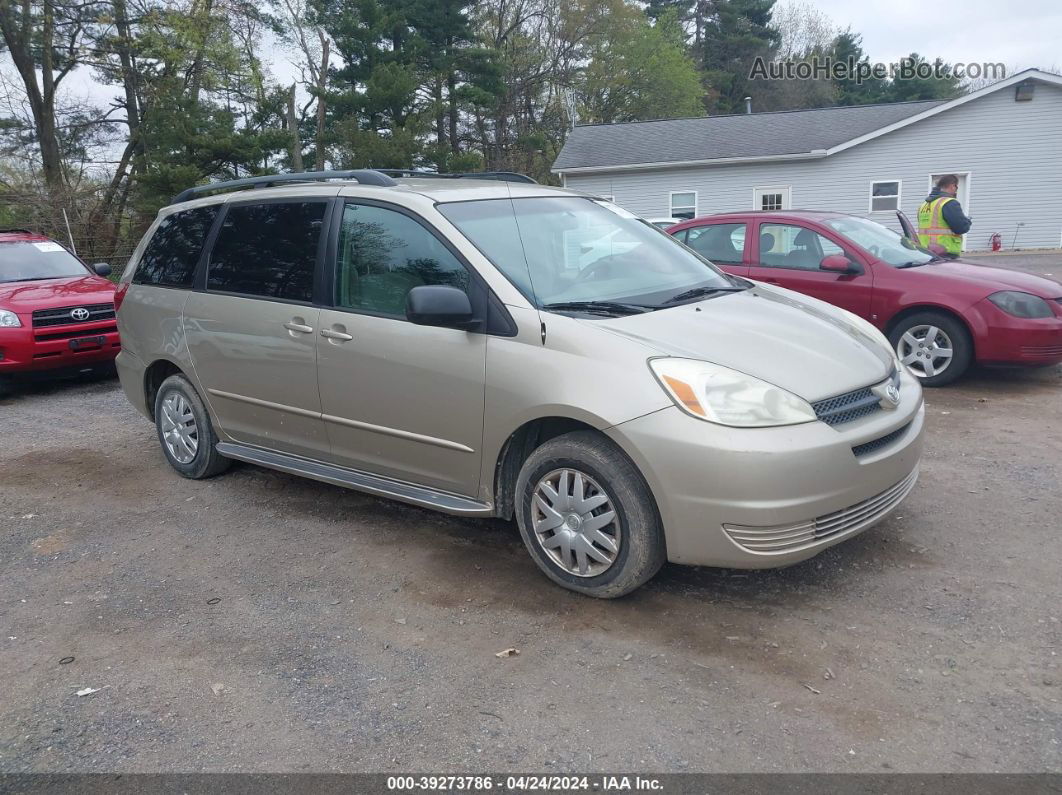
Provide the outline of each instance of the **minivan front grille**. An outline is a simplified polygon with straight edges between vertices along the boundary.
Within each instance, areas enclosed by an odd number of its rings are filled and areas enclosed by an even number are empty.
[[[813,403],[812,407],[818,419],[828,425],[832,426],[852,421],[872,414],[881,409],[880,400],[872,391],[869,386],[861,389]]]
[[[882,409],[880,397],[873,390],[881,384],[876,384],[815,402],[811,404],[818,420],[832,427],[871,415]],[[886,384],[890,382],[899,387],[899,375],[894,367],[882,383]]]
[[[103,304],[91,304],[36,310],[32,314],[32,321],[35,328],[98,322],[115,318],[115,312],[113,302]]]
[[[723,529],[732,540],[747,551],[763,554],[782,554],[814,546],[865,529],[883,518],[900,504],[914,486],[919,475],[916,469],[902,480],[883,492],[846,508],[804,522],[768,527],[724,525]]]

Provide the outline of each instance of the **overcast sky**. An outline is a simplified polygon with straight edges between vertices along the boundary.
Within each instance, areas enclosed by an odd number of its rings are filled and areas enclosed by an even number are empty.
[[[1062,1],[1054,0],[961,0],[957,3],[935,0],[811,0],[811,4],[826,13],[841,28],[849,27],[863,36],[864,49],[873,61],[893,62],[914,51],[931,58],[939,56],[948,62],[1002,62],[1016,71],[1029,67],[1062,68]]]

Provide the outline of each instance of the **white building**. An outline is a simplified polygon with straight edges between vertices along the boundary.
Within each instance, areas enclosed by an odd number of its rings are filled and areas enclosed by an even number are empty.
[[[1050,248],[1062,246],[1062,76],[1029,69],[985,88],[950,101],[929,101],[575,127],[552,168],[568,187],[607,197],[638,215],[688,217],[749,209],[824,209],[863,215],[897,228],[895,209],[902,209],[913,220],[936,175],[953,172],[960,177],[960,202],[974,221],[965,243],[969,250],[989,249],[991,234],[1000,233],[1004,248]]]

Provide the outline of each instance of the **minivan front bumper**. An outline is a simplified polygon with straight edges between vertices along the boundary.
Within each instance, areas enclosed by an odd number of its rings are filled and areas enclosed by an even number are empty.
[[[780,427],[747,429],[724,427],[697,420],[673,406],[615,426],[606,431],[634,460],[650,484],[663,523],[670,562],[738,568],[769,568],[795,564],[878,523],[899,505],[914,485],[922,449],[924,407],[920,388],[912,376],[902,376],[900,407],[833,427],[820,422]]]

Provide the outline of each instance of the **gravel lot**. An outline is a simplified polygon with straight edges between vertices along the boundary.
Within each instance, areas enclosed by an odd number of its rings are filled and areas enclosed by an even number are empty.
[[[0,771],[653,771],[1062,771],[1062,488],[1062,368],[1030,372],[981,372],[928,395],[928,439],[920,484],[896,516],[869,532],[786,571],[740,572],[668,566],[652,583],[624,600],[603,603],[563,591],[538,574],[511,524],[460,520],[242,464],[212,481],[183,481],[164,464],[152,427],[129,407],[115,381],[30,387],[0,401],[0,679]],[[520,655],[500,660],[494,653],[513,645]],[[1038,262],[1008,264],[1050,272]]]

